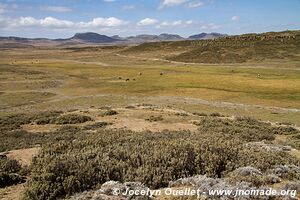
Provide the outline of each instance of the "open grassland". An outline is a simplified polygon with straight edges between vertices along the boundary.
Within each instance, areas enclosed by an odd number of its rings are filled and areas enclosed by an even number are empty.
[[[288,121],[299,124],[300,92],[300,71],[295,60],[290,62],[275,60],[268,60],[259,63],[229,64],[212,65],[208,64],[190,64],[172,63],[157,59],[129,57],[120,56],[126,47],[106,48],[94,48],[78,49],[41,49],[27,52],[22,50],[7,50],[1,52],[1,57],[6,58],[1,61],[0,92],[2,115],[12,111],[37,110],[51,108],[73,108],[77,106],[86,106],[102,104],[125,105],[132,103],[155,103],[173,106],[190,110],[199,109],[222,112],[227,115],[246,115],[265,120],[278,121]]]

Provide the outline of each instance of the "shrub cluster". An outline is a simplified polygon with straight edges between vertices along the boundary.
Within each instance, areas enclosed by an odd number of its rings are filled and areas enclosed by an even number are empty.
[[[26,198],[31,199],[54,199],[58,197],[90,189],[109,180],[124,181],[138,181],[152,188],[159,188],[167,186],[170,181],[199,174],[205,174],[211,177],[222,177],[240,167],[249,166],[255,167],[263,172],[277,165],[288,164],[299,165],[299,161],[285,152],[271,152],[261,149],[246,148],[244,144],[249,142],[274,139],[273,127],[269,124],[246,118],[240,118],[236,120],[220,119],[213,117],[205,117],[199,124],[199,131],[195,133],[184,131],[172,132],[166,131],[159,133],[143,132],[139,133],[122,130],[113,130],[99,129],[95,132],[85,132],[81,129],[74,127],[65,127],[60,130],[62,138],[45,146],[39,155],[33,161],[32,178],[26,191]]]
[[[6,157],[0,157],[0,188],[23,182],[24,182],[25,178],[20,175],[19,176],[20,169],[21,171],[21,166],[18,162],[17,160],[10,159]]]
[[[74,132],[83,129],[95,129],[103,127],[109,124],[105,122],[100,122],[93,124],[85,126],[81,128],[63,127],[67,124],[81,123],[92,120],[91,118],[87,116],[70,114],[66,115],[61,115],[63,112],[51,111],[34,114],[18,114],[0,118],[0,152],[15,149],[25,148],[32,147],[38,144],[43,144],[54,141],[58,141],[63,139],[73,137]],[[25,124],[29,124],[31,123],[43,124],[54,123],[64,125],[62,128],[57,131],[52,132],[48,133],[44,132],[36,133],[30,133],[25,130],[23,130],[21,126]]]
[[[145,119],[146,121],[153,122],[162,121],[163,119],[164,118],[160,115],[158,116],[150,116],[150,117]]]
[[[53,123],[58,124],[76,124],[83,123],[88,121],[92,121],[92,118],[88,116],[73,114],[66,114],[68,115],[63,115],[59,117],[54,120],[53,119]]]
[[[116,115],[119,113],[117,111],[110,109],[109,109],[103,113],[102,116],[109,116]]]

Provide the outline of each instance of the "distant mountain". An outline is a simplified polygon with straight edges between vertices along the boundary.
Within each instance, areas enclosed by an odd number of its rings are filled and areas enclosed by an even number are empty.
[[[164,34],[160,34],[159,37],[158,35],[159,39],[164,40],[180,40],[185,39],[179,35],[175,34],[171,34],[163,33]]]
[[[93,44],[139,44],[147,42],[173,41],[188,40],[214,39],[227,36],[228,35],[217,33],[204,33],[193,35],[188,38],[184,38],[179,35],[175,34],[169,34],[165,33],[158,35],[143,34],[135,36],[125,37],[123,38],[118,35],[111,36],[111,37],[92,32],[88,32],[84,33],[77,33],[72,37],[64,39],[59,39],[37,38],[33,38],[11,37],[0,37],[0,45],[4,46],[4,44],[11,46],[21,46],[19,45],[14,45],[10,43],[23,44],[37,46],[42,46],[46,45],[55,46],[68,46],[88,44],[88,45]]]
[[[144,42],[157,41],[159,39],[157,35],[152,35],[144,34],[140,34],[142,35],[132,36],[124,38],[125,40],[133,43],[140,43]]]
[[[228,36],[227,34],[213,33],[201,33],[199,34],[190,36],[188,39],[195,40],[210,39],[214,39]]]
[[[180,36],[175,34],[171,34],[163,33],[164,34],[157,35],[141,34],[142,35],[132,36],[123,39],[125,40],[136,43],[150,42],[163,41],[174,41],[183,40],[184,38]]]
[[[114,39],[116,38],[109,37],[105,35],[101,35],[97,33],[89,32],[85,33],[77,33],[69,40],[77,40],[81,42],[88,43],[111,43],[119,41],[119,39]]]
[[[111,38],[118,40],[123,40],[123,38],[118,35],[113,35]]]

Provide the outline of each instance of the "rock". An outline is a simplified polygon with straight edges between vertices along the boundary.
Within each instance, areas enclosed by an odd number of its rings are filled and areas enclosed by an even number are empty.
[[[299,167],[295,165],[278,165],[280,166],[276,166],[273,170],[272,168],[271,172],[278,176],[282,178],[289,178],[296,179],[300,179],[300,167]]]
[[[261,149],[269,151],[278,152],[288,152],[292,150],[292,147],[291,146],[287,146],[271,144],[267,144],[263,142],[251,142],[244,145],[249,148]]]
[[[71,200],[128,200],[126,199],[135,200],[144,200],[151,199],[150,197],[146,196],[125,195],[121,194],[126,192],[124,191],[131,190],[138,191],[145,190],[149,190],[149,189],[139,182],[129,182],[121,183],[117,181],[109,181],[101,185],[101,188],[95,191],[84,192],[79,194],[76,194],[69,198]]]
[[[239,176],[243,176],[254,175],[262,176],[264,174],[259,170],[258,169],[248,166],[246,167],[242,167],[237,169],[230,173],[233,173]]]
[[[299,192],[300,190],[300,181],[289,181],[291,182],[287,182],[283,187],[284,190],[295,190]]]
[[[268,181],[268,183],[272,183],[272,184],[276,183],[280,183],[281,181],[281,179],[276,175],[272,174],[268,174],[266,177]]]
[[[143,199],[150,199],[150,197],[146,196],[142,196],[136,195],[138,196],[127,194],[127,193],[124,195],[125,192],[129,190],[137,191],[141,191],[143,190],[145,191],[150,190],[149,188],[144,186],[142,183],[138,182],[126,182],[122,184],[122,183],[115,181],[108,181],[101,186],[101,189],[96,192],[96,193],[115,196],[118,196],[122,198],[138,199],[142,198]]]

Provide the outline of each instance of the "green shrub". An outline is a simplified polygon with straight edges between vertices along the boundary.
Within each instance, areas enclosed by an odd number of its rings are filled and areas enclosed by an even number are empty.
[[[112,123],[102,122],[96,122],[96,123],[88,125],[83,127],[84,130],[94,130],[105,127],[111,124]]]
[[[12,173],[0,172],[0,188],[5,187],[16,184],[25,182],[25,178],[21,176],[18,174]]]
[[[216,113],[211,113],[210,116],[215,117],[219,117],[223,116],[219,113],[215,112]]]
[[[34,118],[36,118],[35,123],[39,125],[50,124],[54,122],[55,122],[55,121],[62,113],[63,112],[55,111],[51,111],[47,112],[41,113]]]
[[[58,124],[74,124],[83,123],[88,121],[92,121],[92,118],[88,116],[73,114],[66,114],[68,115],[64,115],[59,117],[55,119],[53,123]]]
[[[207,116],[207,114],[206,113],[198,112],[193,112],[194,115],[201,116]]]
[[[164,118],[160,115],[158,116],[150,116],[150,117],[146,119],[146,121],[153,122],[162,121],[163,119]]]
[[[144,132],[139,133],[122,130],[115,130],[99,129],[95,132],[81,132],[85,130],[75,128],[71,135],[69,127],[66,135],[61,133],[61,139],[45,146],[39,155],[33,160],[32,173],[32,178],[29,183],[26,193],[27,199],[55,199],[61,196],[90,189],[109,180],[123,181],[138,181],[152,188],[166,187],[170,181],[199,174],[205,174],[211,177],[222,177],[240,167],[249,166],[255,167],[263,172],[278,165],[287,164],[299,165],[299,161],[285,152],[271,152],[261,149],[248,148],[244,145],[250,141],[274,140],[272,125],[245,118],[234,120],[205,117],[199,127],[199,131],[195,133],[184,131],[174,132],[166,131],[158,133]],[[264,180],[258,180],[257,185],[264,184]]]
[[[116,115],[119,113],[117,111],[109,109],[110,110],[105,111],[102,115],[103,116],[109,116]]]
[[[6,158],[8,157],[3,157],[5,158],[0,158],[0,172],[15,173],[19,172],[21,170],[21,166],[17,160]]]
[[[299,133],[300,133],[296,128],[289,126],[280,126],[273,129],[274,130],[273,132],[274,134],[283,135],[293,135]]]
[[[21,166],[17,160],[10,159],[6,157],[1,157],[0,160],[0,188],[3,187],[9,186],[14,184],[18,184],[19,183],[24,182],[25,178],[18,174],[16,173],[19,173],[21,169]]]

